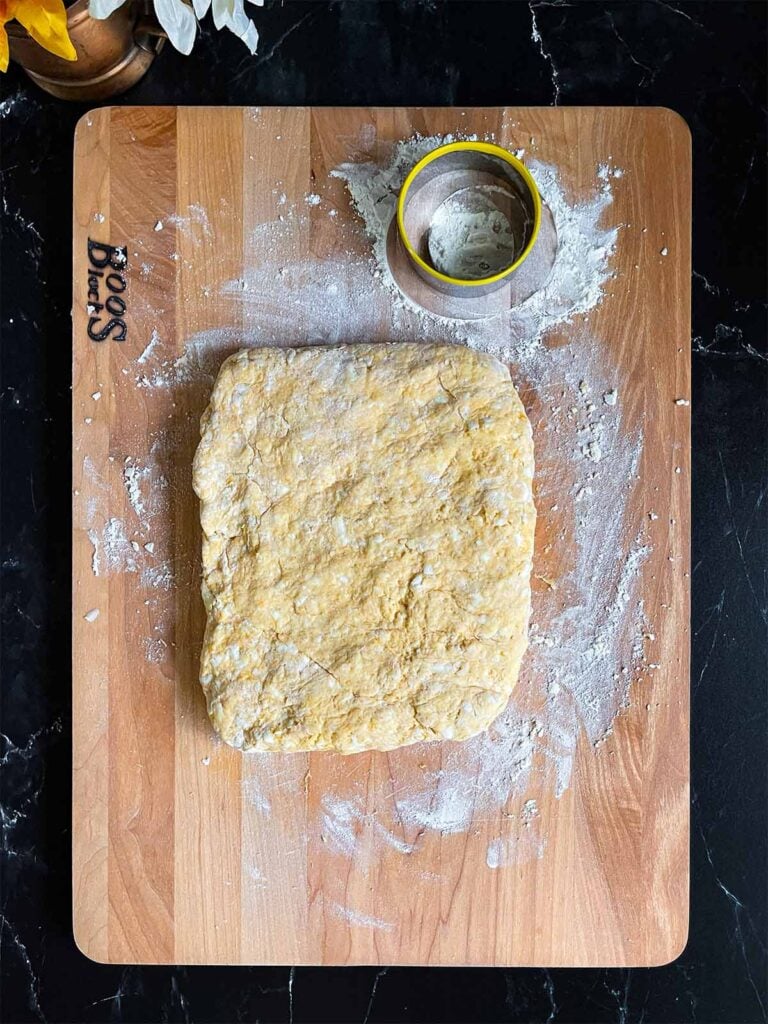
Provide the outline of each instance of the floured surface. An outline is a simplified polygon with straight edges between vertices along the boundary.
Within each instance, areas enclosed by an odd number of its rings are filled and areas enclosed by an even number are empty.
[[[203,420],[193,472],[203,528],[203,595],[208,617],[200,674],[212,723],[226,743],[246,751],[388,750],[422,741],[466,739],[484,730],[504,709],[516,681],[527,638],[535,513],[532,496],[533,450],[530,426],[506,368],[494,359],[457,346],[399,344],[244,350],[224,362]]]
[[[82,262],[86,235],[128,246],[128,343],[97,346],[85,339],[80,294],[84,268],[75,271],[75,701],[84,733],[75,737],[75,872],[77,937],[95,955],[117,961],[226,962],[618,964],[658,962],[676,952],[684,936],[687,875],[687,643],[688,431],[688,400],[689,154],[681,124],[664,111],[157,110],[101,111],[79,132],[75,257]],[[489,731],[462,742],[419,743],[385,754],[241,754],[214,740],[196,678],[205,615],[198,594],[200,537],[190,471],[201,417],[223,359],[243,346],[337,344],[360,341],[452,343],[489,352],[508,365],[534,429],[537,521],[530,645],[513,699]],[[394,290],[384,257],[386,232],[401,174],[426,150],[450,135],[490,138],[522,155],[553,213],[560,243],[553,275],[539,294],[500,317],[469,323],[424,315]],[[226,153],[228,158],[197,166],[201,151]],[[658,893],[657,914],[648,910],[648,890]]]

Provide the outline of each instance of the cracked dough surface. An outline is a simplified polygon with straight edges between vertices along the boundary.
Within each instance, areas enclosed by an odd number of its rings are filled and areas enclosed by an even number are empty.
[[[214,727],[227,743],[244,750],[386,750],[423,740],[465,739],[485,729],[504,708],[514,686],[527,640],[535,512],[532,496],[533,450],[530,424],[506,368],[490,356],[457,345],[363,344],[295,349],[254,348],[238,352],[223,364],[201,424],[201,440],[194,463],[194,487],[200,499],[203,534],[203,596],[208,616],[201,663],[201,681]]]

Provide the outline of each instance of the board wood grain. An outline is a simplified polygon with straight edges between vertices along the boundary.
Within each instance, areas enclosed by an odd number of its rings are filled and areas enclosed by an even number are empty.
[[[325,108],[100,108],[80,120],[75,141],[73,364],[73,909],[75,938],[86,955],[103,962],[246,964],[655,965],[676,957],[687,939],[689,868],[689,416],[673,402],[690,387],[690,138],[685,124],[669,110],[636,108],[330,109]],[[199,593],[200,527],[190,476],[199,423],[218,363],[247,337],[267,344],[390,339],[390,299],[382,288],[365,309],[363,340],[352,323],[349,337],[321,337],[298,278],[264,273],[264,267],[327,259],[330,287],[370,247],[332,169],[345,161],[382,158],[393,142],[417,133],[477,132],[513,149],[536,140],[536,156],[556,164],[573,197],[589,187],[599,163],[610,160],[626,171],[608,214],[612,222],[645,227],[621,233],[614,260],[615,282],[589,320],[596,337],[604,338],[621,387],[622,416],[644,430],[645,442],[631,509],[638,527],[652,506],[661,521],[637,590],[655,630],[655,671],[644,674],[606,741],[596,749],[582,732],[569,785],[560,795],[535,774],[529,786],[548,838],[545,853],[494,871],[487,864],[488,839],[500,825],[479,814],[465,831],[415,830],[377,800],[445,762],[449,744],[424,745],[394,754],[242,755],[215,741],[196,676],[205,615]],[[124,341],[90,339],[88,238],[127,250]],[[354,797],[364,809],[354,856],[343,856],[317,829],[329,793],[340,806]],[[151,386],[145,351],[155,338],[167,363],[178,357],[197,360],[196,370],[168,387]],[[567,554],[544,515],[537,531],[536,578],[556,579]],[[154,509],[149,533],[126,486],[126,472],[139,466]],[[547,414],[534,382],[527,382],[523,394],[536,430]],[[94,523],[114,523],[116,550],[94,539]],[[305,200],[319,188],[337,212],[332,218]],[[189,341],[214,336],[213,354]],[[383,820],[390,840],[376,839]]]

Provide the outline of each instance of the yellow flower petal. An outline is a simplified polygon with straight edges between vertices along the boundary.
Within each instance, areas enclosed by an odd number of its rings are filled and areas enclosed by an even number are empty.
[[[4,27],[4,22],[0,26],[0,72],[4,72],[7,70],[9,61],[9,47],[7,34]]]
[[[66,11],[62,0],[15,0],[15,16],[32,38],[50,52],[65,59],[73,61],[77,59],[76,52],[68,36]]]
[[[9,43],[7,34],[4,25],[15,17],[15,11],[17,4],[17,0],[0,0],[0,72],[4,72],[7,70],[9,61]]]
[[[0,0],[0,24],[3,24],[15,17],[15,10],[18,0]]]

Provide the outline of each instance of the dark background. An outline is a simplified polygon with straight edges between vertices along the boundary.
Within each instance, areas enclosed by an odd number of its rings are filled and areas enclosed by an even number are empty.
[[[692,130],[694,159],[693,402],[693,792],[691,930],[688,947],[676,963],[654,970],[155,968],[97,966],[74,947],[70,924],[70,544],[71,170],[73,127],[84,108],[54,100],[35,89],[15,66],[2,81],[2,139],[2,739],[2,1019],[6,1022],[176,1021],[415,1022],[692,1022],[766,1022],[767,695],[766,628],[768,433],[766,318],[766,8],[763,3],[571,2],[358,2],[284,4],[251,9],[263,36],[254,58],[230,35],[205,33],[188,59],[167,48],[146,79],[117,103],[498,105],[559,104],[667,105],[681,113]]]

